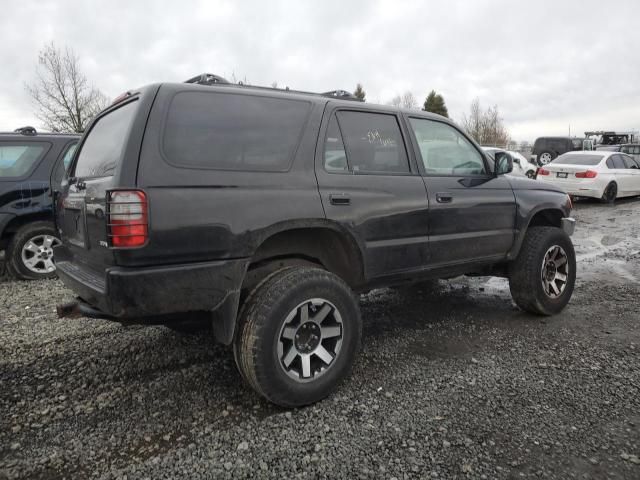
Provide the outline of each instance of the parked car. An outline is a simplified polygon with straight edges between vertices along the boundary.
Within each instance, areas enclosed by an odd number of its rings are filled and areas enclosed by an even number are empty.
[[[60,278],[80,299],[58,307],[58,314],[112,319],[124,323],[162,323],[197,319],[211,324],[217,341],[233,345],[236,364],[247,383],[271,402],[288,407],[309,404],[327,396],[348,373],[360,344],[362,327],[357,294],[374,288],[462,275],[498,275],[508,277],[514,301],[525,311],[543,315],[559,313],[571,298],[575,279],[575,255],[570,236],[574,228],[569,197],[559,188],[504,175],[513,168],[507,156],[496,153],[495,165],[460,128],[440,115],[346,100],[334,96],[217,83],[204,86],[192,83],[152,85],[132,91],[93,120],[79,146],[57,204],[57,222],[63,243],[54,250]]]
[[[537,178],[545,182],[554,184],[562,188],[569,194],[574,196],[598,198],[607,203],[613,203],[617,198],[640,195],[640,162],[629,155],[615,152],[602,151],[594,152],[574,152],[561,155],[548,165],[539,169]]]
[[[79,137],[78,135],[39,133],[32,127],[25,127],[11,133],[0,133],[0,250],[5,250],[5,261],[8,273],[19,279],[32,279],[47,278],[55,275],[55,265],[53,261],[53,247],[60,242],[53,224],[53,192],[59,189],[62,178],[75,150]]]
[[[590,138],[562,137],[540,137],[535,140],[531,156],[531,160],[535,162],[540,166],[548,164],[558,156],[570,151],[589,151],[593,150],[593,142]]]
[[[529,178],[535,178],[537,166],[533,164],[522,155],[519,152],[509,151],[495,147],[483,146],[482,148],[489,157],[495,160],[495,153],[500,152],[504,155],[508,156],[513,164],[513,169],[511,173],[512,175],[521,176],[525,176]]]
[[[621,152],[633,156],[636,160],[640,160],[640,144],[623,144],[621,145],[609,145],[597,146],[596,149],[598,151],[604,151]]]

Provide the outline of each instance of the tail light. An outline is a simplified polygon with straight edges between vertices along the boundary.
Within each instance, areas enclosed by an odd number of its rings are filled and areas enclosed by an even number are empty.
[[[550,172],[547,170],[543,168],[539,168],[537,172],[537,175],[544,175],[542,176],[550,175]]]
[[[144,192],[135,190],[129,191],[113,191],[109,192],[107,222],[110,245],[114,247],[138,247],[143,245],[147,242],[148,236],[148,206],[146,196]]]
[[[597,172],[592,170],[586,170],[588,171],[580,172],[576,172],[575,175],[576,178],[594,178],[597,176]]]

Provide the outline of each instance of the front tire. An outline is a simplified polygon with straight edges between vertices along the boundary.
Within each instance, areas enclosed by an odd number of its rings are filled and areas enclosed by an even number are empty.
[[[551,315],[559,313],[569,302],[574,288],[576,275],[576,264],[574,248],[570,238],[562,229],[555,227],[530,227],[526,234],[518,256],[512,263],[509,270],[509,279],[510,289],[513,299],[520,308],[528,312],[540,315]]]
[[[61,243],[51,222],[39,221],[24,225],[13,236],[8,246],[6,262],[7,271],[15,278],[25,280],[51,278],[56,276],[53,260],[53,247]]]
[[[271,402],[284,407],[297,407],[314,403],[328,396],[349,373],[360,344],[362,328],[358,301],[346,282],[331,273],[315,267],[290,267],[277,272],[258,285],[243,305],[234,342],[234,355],[241,374],[254,390]]]

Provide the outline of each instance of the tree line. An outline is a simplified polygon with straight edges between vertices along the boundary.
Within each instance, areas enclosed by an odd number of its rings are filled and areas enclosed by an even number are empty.
[[[92,85],[80,69],[79,58],[71,48],[60,49],[52,42],[43,48],[39,54],[35,81],[24,85],[34,104],[36,117],[52,132],[83,132],[92,118],[109,104],[108,99],[102,92]],[[497,105],[483,109],[477,97],[471,104],[469,114],[465,114],[460,122],[463,129],[481,145],[506,146],[510,140],[508,132],[499,113]],[[426,97],[420,109],[449,118],[449,113],[443,95],[431,90]],[[392,98],[387,104],[406,109],[419,109],[419,104],[412,92],[408,91]],[[358,83],[352,95],[362,101],[366,101],[366,93],[362,84]],[[233,83],[248,84],[246,77],[238,81],[234,73],[232,77]],[[277,88],[275,81],[271,86]]]

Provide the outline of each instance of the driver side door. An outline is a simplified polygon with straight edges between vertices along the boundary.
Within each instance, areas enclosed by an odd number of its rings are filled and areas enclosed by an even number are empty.
[[[515,234],[516,209],[515,198],[510,183],[504,175],[496,176],[484,155],[463,133],[450,124],[431,119],[409,116],[407,119],[422,176],[426,187],[429,203],[429,244],[432,267],[471,262],[505,257],[512,246]]]

